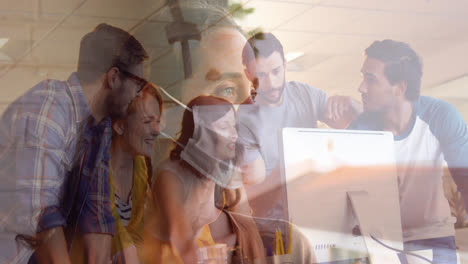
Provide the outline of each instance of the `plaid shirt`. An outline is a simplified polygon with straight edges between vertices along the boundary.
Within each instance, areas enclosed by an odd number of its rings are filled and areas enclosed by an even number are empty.
[[[67,81],[47,80],[38,84],[12,103],[3,114],[0,120],[0,263],[26,263],[30,257],[33,251],[26,243],[14,240],[18,234],[32,236],[38,232],[59,226],[66,226],[66,216],[63,212],[68,210],[60,207],[65,191],[65,180],[75,165],[75,153],[78,136],[78,130],[91,114],[77,76],[74,72]],[[89,197],[98,197],[89,192]],[[113,227],[106,229],[112,232]]]
[[[109,174],[110,170],[109,161],[110,157],[109,152],[112,140],[112,130],[110,117],[105,118],[95,126],[95,120],[91,115],[81,128],[80,138],[75,156],[75,160],[80,160],[72,170],[66,185],[66,190],[62,205],[65,215],[67,215],[67,236],[69,243],[73,238],[76,230],[83,234],[88,233],[115,234],[115,220],[112,214],[110,200],[110,191]]]

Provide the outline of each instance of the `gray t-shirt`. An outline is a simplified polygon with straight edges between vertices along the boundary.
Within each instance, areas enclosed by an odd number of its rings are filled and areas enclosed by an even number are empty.
[[[257,104],[249,105],[241,105],[238,112],[239,124],[239,140],[244,146],[244,163],[247,164],[255,160],[261,155],[265,162],[266,170],[266,179],[258,184],[245,186],[249,204],[255,217],[282,220],[285,224],[278,226],[268,224],[264,225],[262,221],[256,221],[261,234],[272,232],[277,228],[281,229],[284,240],[289,232],[288,222],[289,218],[287,202],[286,182],[279,170],[273,170],[279,165],[281,156],[279,136],[282,128],[289,127],[296,127],[313,128],[317,126],[317,120],[322,120],[325,114],[328,97],[325,92],[308,85],[296,82],[287,82],[285,88],[283,101],[280,106],[269,106]],[[272,242],[264,239],[265,247],[269,247]]]
[[[250,105],[241,105],[238,112],[239,124],[239,138],[245,147],[245,163],[253,162],[260,153],[264,160],[268,176],[278,163],[280,159],[279,137],[281,129],[287,127],[292,127],[315,128],[318,120],[323,120],[326,110],[328,97],[325,92],[309,85],[297,82],[287,82],[285,86],[283,102],[280,106],[269,106],[256,104]]]

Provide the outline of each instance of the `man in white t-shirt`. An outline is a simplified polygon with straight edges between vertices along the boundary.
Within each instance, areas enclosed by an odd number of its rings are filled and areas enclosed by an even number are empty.
[[[351,124],[350,129],[384,130],[393,132],[394,136],[400,197],[401,216],[403,229],[404,249],[408,251],[433,249],[433,263],[457,263],[454,233],[454,219],[450,213],[450,207],[444,194],[442,178],[444,161],[448,165],[452,176],[464,196],[465,204],[468,204],[468,192],[464,191],[467,185],[468,173],[466,167],[468,163],[468,130],[465,122],[455,107],[444,101],[420,95],[420,90],[422,71],[422,62],[418,55],[408,44],[391,40],[376,41],[365,50],[366,57],[361,70],[363,79],[358,91],[362,94],[364,113]],[[402,263],[406,263],[406,258],[402,256]]]

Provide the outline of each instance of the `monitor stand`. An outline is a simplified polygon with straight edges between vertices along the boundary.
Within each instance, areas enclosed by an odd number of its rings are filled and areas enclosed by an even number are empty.
[[[398,240],[398,234],[393,233],[392,228],[386,228],[385,223],[382,223],[382,216],[377,216],[376,218],[375,212],[381,212],[383,209],[376,208],[377,204],[372,199],[368,192],[361,190],[354,190],[352,191],[347,191],[347,195],[351,203],[352,209],[359,225],[360,232],[364,239],[369,255],[370,263],[375,264],[379,263],[400,264],[400,261],[398,257],[398,252],[391,249],[387,248],[380,244],[371,237],[373,237],[384,244],[393,248],[401,250],[403,249],[403,244],[400,237]]]

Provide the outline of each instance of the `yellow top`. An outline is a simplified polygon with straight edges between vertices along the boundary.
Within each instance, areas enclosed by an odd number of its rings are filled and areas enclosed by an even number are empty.
[[[112,241],[112,245],[111,256],[113,256],[120,251],[129,246],[142,243],[143,239],[143,217],[146,194],[148,186],[148,179],[147,168],[144,156],[136,156],[134,159],[134,164],[132,196],[132,202],[131,217],[127,227],[123,226],[115,204],[115,190],[113,185],[112,172],[111,169],[109,177],[110,189],[110,201],[112,213],[115,220],[116,226],[115,234]]]
[[[146,192],[148,185],[148,179],[147,168],[144,156],[135,156],[134,161],[133,184],[131,217],[128,226],[124,227],[122,223],[115,204],[114,189],[112,178],[112,170],[110,170],[109,178],[110,190],[110,198],[109,196],[112,214],[115,220],[116,228],[112,241],[111,253],[111,257],[123,249],[132,245],[138,246],[136,245],[143,243],[143,219],[144,207],[146,196]],[[85,263],[84,248],[82,239],[82,235],[77,232],[74,237],[73,244],[71,251],[71,260],[73,264]],[[139,255],[140,258],[140,252],[137,251]]]
[[[112,171],[109,180],[111,188],[110,195],[111,208],[113,216],[116,222],[116,231],[112,241],[112,256],[127,247],[132,245],[136,245],[138,257],[143,261],[143,254],[142,249],[146,247],[146,243],[153,244],[148,250],[152,252],[160,252],[163,259],[162,263],[183,263],[178,252],[172,249],[169,244],[161,241],[155,244],[148,241],[143,241],[143,230],[144,224],[143,220],[145,200],[152,196],[147,197],[148,179],[147,168],[144,156],[137,156],[134,160],[134,167],[131,217],[128,225],[124,228],[119,215],[115,203],[114,189],[112,179]],[[215,244],[208,225],[205,225],[196,241],[198,247],[210,246]]]

